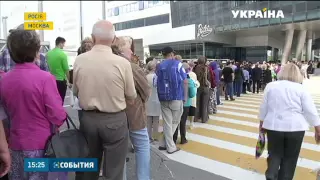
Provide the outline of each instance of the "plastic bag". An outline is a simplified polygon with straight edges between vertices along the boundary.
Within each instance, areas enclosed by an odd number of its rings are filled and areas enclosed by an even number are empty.
[[[256,147],[256,153],[255,155],[257,160],[260,156],[261,156],[265,148],[265,134],[264,132],[260,132],[259,135]]]

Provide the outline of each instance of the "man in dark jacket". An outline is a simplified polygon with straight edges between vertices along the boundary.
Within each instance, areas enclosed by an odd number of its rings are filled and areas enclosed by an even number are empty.
[[[254,94],[257,89],[257,93],[259,93],[260,81],[262,73],[262,69],[257,65],[259,64],[256,64],[254,69],[252,71],[252,79],[253,83],[252,84],[253,88],[253,92]]]

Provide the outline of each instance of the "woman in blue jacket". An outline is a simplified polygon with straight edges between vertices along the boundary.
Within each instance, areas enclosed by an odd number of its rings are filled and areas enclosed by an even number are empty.
[[[188,142],[186,138],[186,121],[189,113],[189,109],[192,103],[192,98],[196,96],[197,90],[197,88],[195,82],[187,75],[188,81],[188,94],[189,96],[187,101],[185,102],[182,117],[181,115],[180,127],[181,144],[185,144]],[[178,135],[178,130],[179,128],[177,128],[173,136],[173,140],[176,144],[177,141]],[[189,71],[190,71],[190,67],[188,63],[183,63],[183,66],[187,74]]]

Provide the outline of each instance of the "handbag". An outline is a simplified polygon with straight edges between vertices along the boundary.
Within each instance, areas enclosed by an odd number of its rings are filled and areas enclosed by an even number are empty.
[[[66,119],[68,129],[66,131],[53,133],[53,134],[49,139],[47,142],[45,152],[45,157],[50,158],[86,158],[89,154],[89,149],[87,140],[84,135],[75,125],[71,118],[67,115],[67,121]],[[70,124],[72,125],[73,129],[70,129]]]

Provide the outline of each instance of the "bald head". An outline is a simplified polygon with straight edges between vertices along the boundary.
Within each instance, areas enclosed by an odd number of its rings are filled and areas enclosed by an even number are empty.
[[[111,22],[104,20],[99,20],[101,21],[96,22],[93,27],[92,32],[92,37],[95,44],[101,44],[111,46],[112,43],[114,39],[115,35],[115,30],[113,25]]]

